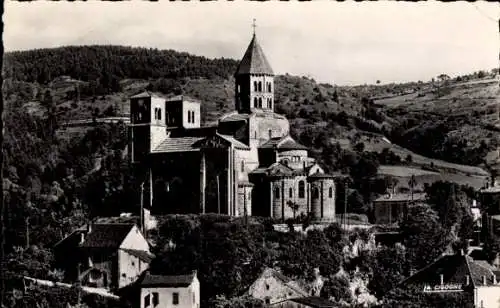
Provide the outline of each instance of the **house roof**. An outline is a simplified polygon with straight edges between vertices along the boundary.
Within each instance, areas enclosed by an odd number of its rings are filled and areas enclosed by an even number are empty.
[[[153,153],[164,153],[179,152],[196,151],[200,150],[194,146],[195,143],[205,138],[201,137],[178,137],[174,138],[168,138],[161,142],[153,151]]]
[[[490,186],[492,187],[485,188],[480,190],[481,193],[500,193],[500,186]]]
[[[278,137],[272,138],[268,141],[261,145],[260,148],[269,148],[283,150],[308,150],[307,146],[302,145],[295,141],[292,137],[288,136],[283,136],[285,137]]]
[[[178,95],[176,96],[170,97],[166,99],[166,102],[170,102],[185,101],[200,103],[200,100],[193,98],[189,96],[183,95]]]
[[[145,98],[153,96],[154,95],[150,92],[148,91],[144,91],[142,92],[141,92],[130,97],[131,98]]]
[[[265,277],[269,277],[269,276],[273,277],[277,280],[282,282],[282,283],[295,291],[300,294],[304,296],[308,296],[308,295],[307,291],[302,288],[297,282],[284,275],[276,270],[271,268],[265,268],[260,277],[258,278]]]
[[[243,150],[250,150],[250,147],[244,144],[236,139],[232,136],[226,135],[224,135],[217,133],[217,137],[218,136],[224,139],[232,144],[236,149]]]
[[[146,251],[141,250],[129,249],[120,249],[123,251],[129,254],[138,258],[143,261],[148,263],[152,261],[154,257],[155,256],[151,254]]]
[[[255,33],[242,59],[239,64],[237,69],[235,75],[254,74],[261,74],[272,75],[274,74],[272,69],[264,54],[263,50],[258,42]]]
[[[85,240],[82,245],[82,247],[93,248],[119,248],[119,247],[132,228],[134,227],[134,224],[116,223],[109,223],[105,224],[92,224],[91,232],[87,234]]]
[[[283,164],[279,162],[275,162],[277,163],[274,163],[268,167],[263,167],[257,168],[250,172],[250,174],[260,174],[272,177],[281,177],[292,176],[296,175],[296,171],[290,167]]]
[[[471,284],[475,286],[483,286],[483,276],[486,277],[486,285],[493,285],[493,274],[500,279],[500,273],[495,273],[492,269],[477,261],[475,261],[469,256],[458,254],[451,255],[444,255],[440,257],[432,263],[418,271],[413,275],[402,281],[399,285],[411,285],[434,284],[440,284],[440,275],[443,275],[443,284],[458,284],[462,285],[466,283],[466,275],[470,277]]]
[[[293,298],[289,300],[303,305],[304,305],[308,307],[317,308],[329,308],[338,307],[338,305],[326,299],[319,297],[313,296],[309,296],[311,297]]]
[[[375,202],[394,202],[411,201],[412,197],[410,193],[395,193],[397,194],[388,195],[388,194],[381,196],[378,198],[373,201]],[[413,201],[422,201],[426,200],[426,194],[424,193],[414,193],[413,196]]]
[[[309,176],[309,178],[333,178],[336,176],[324,173],[320,173],[319,171]]]
[[[164,287],[175,288],[188,287],[193,281],[197,274],[193,272],[193,273],[185,275],[153,275],[148,272],[146,272],[141,279],[139,283],[141,287]]]

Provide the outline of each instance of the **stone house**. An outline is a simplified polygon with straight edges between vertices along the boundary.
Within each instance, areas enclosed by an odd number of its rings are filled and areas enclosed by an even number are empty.
[[[267,267],[263,272],[249,288],[248,291],[248,295],[261,300],[268,305],[273,305],[293,298],[306,297],[311,296],[304,287],[299,285],[298,283],[287,277],[275,270]]]
[[[408,212],[409,206],[418,203],[425,202],[426,198],[426,193],[419,193],[409,194],[401,193],[391,194],[392,193],[385,195],[378,198],[373,201],[374,215],[376,224],[392,224],[400,222],[405,216]]]
[[[122,288],[135,282],[141,273],[147,269],[153,257],[148,243],[137,226],[133,224],[113,223],[104,223],[100,224],[92,224],[76,230],[54,246],[57,267],[65,271],[65,280],[71,282],[81,281],[82,285],[105,288],[114,290]]]
[[[148,272],[145,272],[138,281],[137,284],[140,289],[140,308],[200,308],[200,284],[195,271],[187,275],[177,275],[173,276],[165,275],[153,275]]]
[[[500,305],[500,269],[491,265],[484,261],[477,261],[466,255],[462,252],[454,254],[443,255],[434,262],[425,267],[400,283],[399,287],[412,286],[416,286],[421,288],[423,294],[440,293],[444,294],[463,293],[471,299],[474,303],[475,307],[488,308],[498,308]]]

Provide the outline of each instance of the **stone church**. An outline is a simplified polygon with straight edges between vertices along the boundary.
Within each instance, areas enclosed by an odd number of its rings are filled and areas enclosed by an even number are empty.
[[[296,217],[301,214],[310,214],[315,222],[331,222],[335,220],[335,180],[333,176],[324,173],[323,169],[308,155],[308,149],[293,139],[289,134],[290,125],[285,117],[274,112],[274,74],[254,33],[251,41],[235,73],[235,111],[221,116],[216,126],[201,126],[200,102],[185,96],[166,98],[153,93],[143,92],[130,98],[129,158],[136,176],[142,179],[142,197],[145,206],[151,208],[152,213],[217,213],[235,216],[256,216],[271,217],[281,220]]]

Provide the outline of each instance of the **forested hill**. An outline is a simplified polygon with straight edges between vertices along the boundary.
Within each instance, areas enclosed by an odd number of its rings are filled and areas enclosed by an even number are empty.
[[[108,79],[105,85],[111,87],[114,82],[127,78],[145,79],[156,78],[180,78],[184,77],[227,78],[233,74],[236,69],[237,61],[230,59],[209,59],[205,57],[192,55],[187,53],[170,50],[164,50],[118,46],[109,46],[96,45],[92,46],[72,46],[49,49],[39,49],[35,50],[10,52],[5,54],[5,78],[11,78],[18,81],[35,82],[42,84],[47,84],[55,78],[64,75],[84,81],[93,81],[101,79]]]

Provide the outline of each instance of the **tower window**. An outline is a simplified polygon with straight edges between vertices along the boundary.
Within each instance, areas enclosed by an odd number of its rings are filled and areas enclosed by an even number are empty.
[[[305,196],[305,185],[304,181],[300,181],[298,187],[298,192],[299,198],[304,198]]]
[[[244,161],[241,161],[241,172],[244,172],[245,170],[245,165]]]
[[[257,81],[254,81],[254,91],[258,91],[258,86]]]
[[[269,99],[267,99],[267,108],[270,109],[271,109],[271,100]]]
[[[262,90],[262,82],[259,81],[258,84],[258,91],[261,92]]]
[[[333,187],[330,187],[329,190],[329,198],[333,198]]]
[[[258,102],[259,100],[259,108],[262,108],[262,98],[259,98]]]
[[[270,109],[274,108],[272,107],[273,101],[272,97],[271,99],[270,97]]]
[[[272,92],[272,89],[270,81],[268,84],[268,92]]]
[[[174,305],[178,305],[179,303],[179,293],[175,292],[173,294],[173,299],[172,304]]]
[[[276,187],[274,191],[275,197],[275,199],[280,199],[280,191],[279,187]]]
[[[254,101],[254,107],[257,108],[258,106],[258,100],[255,96]]]
[[[289,188],[289,198],[293,198],[293,189],[291,188]]]

